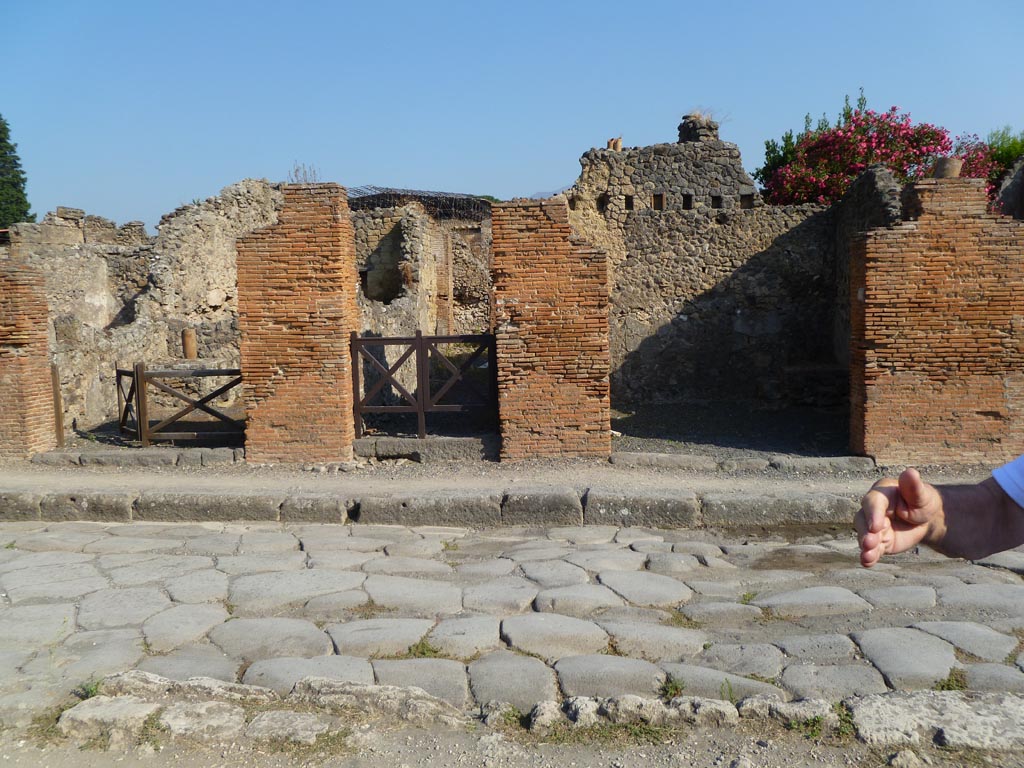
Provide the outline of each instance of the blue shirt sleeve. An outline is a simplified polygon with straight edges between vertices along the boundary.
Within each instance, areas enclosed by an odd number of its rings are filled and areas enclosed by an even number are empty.
[[[1024,508],[1024,455],[1009,463],[993,470],[992,475],[1000,486],[1020,507]]]

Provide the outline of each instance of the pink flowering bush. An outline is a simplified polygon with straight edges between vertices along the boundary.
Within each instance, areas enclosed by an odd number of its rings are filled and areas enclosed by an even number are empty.
[[[946,129],[926,123],[914,124],[909,116],[894,107],[884,112],[858,108],[849,112],[837,126],[804,134],[795,145],[791,161],[775,170],[764,185],[767,201],[778,204],[790,204],[810,202],[829,204],[841,198],[856,177],[872,164],[885,164],[902,183],[921,178],[930,172],[935,157],[955,154],[965,159],[961,176],[989,178],[993,164],[987,145],[975,136],[958,137],[955,147]]]

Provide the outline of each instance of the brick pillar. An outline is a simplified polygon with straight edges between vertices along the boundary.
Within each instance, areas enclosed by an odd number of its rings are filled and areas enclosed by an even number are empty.
[[[607,457],[611,450],[609,388],[610,361],[608,319],[609,302],[607,261],[604,252],[572,240],[567,205],[564,197],[545,201],[517,201],[492,206],[494,299],[497,346],[499,402],[503,460],[545,456]]]
[[[998,463],[1024,453],[1024,236],[1024,222],[987,213],[984,180],[927,180],[913,184],[904,191],[904,215],[911,218],[894,226],[872,230],[851,243],[851,446],[854,451],[871,455],[884,464],[925,463]]]
[[[355,296],[358,284],[353,233],[345,189],[335,184],[299,184],[283,186],[284,204],[276,224],[238,239],[237,248],[240,343],[247,420],[246,435],[247,460],[258,462],[350,461],[354,437],[351,359],[349,345],[350,333],[360,328]]]
[[[0,261],[0,456],[22,458],[54,448],[56,444],[53,398],[47,331],[48,309],[43,276],[36,269],[12,260]]]

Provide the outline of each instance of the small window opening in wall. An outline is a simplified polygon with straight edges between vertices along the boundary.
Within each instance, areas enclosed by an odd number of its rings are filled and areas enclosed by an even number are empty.
[[[752,209],[754,206],[754,194],[741,194],[740,199],[740,209]]]
[[[655,210],[664,210],[664,202],[665,202],[663,193],[654,193],[652,196],[652,208]]]
[[[693,194],[683,194],[682,199],[682,208],[685,210],[693,210]]]
[[[361,289],[364,296],[367,295],[368,287],[368,270],[359,270],[359,277]]]
[[[606,213],[610,199],[609,195],[607,193],[603,193],[599,195],[596,201],[597,209],[599,213]]]
[[[634,210],[634,199],[632,195],[625,195],[624,200],[624,206],[625,210],[629,211]]]
[[[576,209],[576,198],[573,196],[569,196],[568,203],[569,209],[575,211]]]
[[[723,200],[722,196],[718,195],[711,195],[711,207],[714,209],[721,209],[723,206]]]

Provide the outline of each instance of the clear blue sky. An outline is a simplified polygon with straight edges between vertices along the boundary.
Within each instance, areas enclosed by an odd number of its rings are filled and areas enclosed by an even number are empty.
[[[1024,87],[1020,59],[1024,38],[1024,1],[998,0],[969,4],[947,0],[711,2],[662,1],[475,2],[196,0],[3,0],[0,112],[8,121],[29,181],[29,199],[37,215],[67,204],[120,222],[141,218],[152,229],[162,214],[248,176],[284,180],[295,161],[318,168],[320,180],[486,194],[506,198],[548,192],[573,183],[581,153],[621,134],[627,146],[674,141],[680,115],[700,106],[722,121],[722,138],[739,144],[748,170],[762,164],[764,140],[802,126],[804,114],[836,116],[845,93],[854,98],[862,85],[872,108],[899,106],[918,120],[981,135],[1006,124],[1024,130]]]

